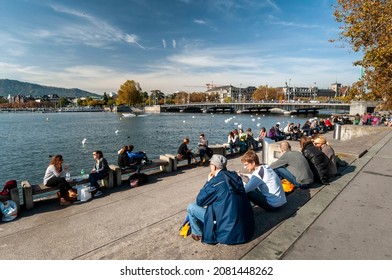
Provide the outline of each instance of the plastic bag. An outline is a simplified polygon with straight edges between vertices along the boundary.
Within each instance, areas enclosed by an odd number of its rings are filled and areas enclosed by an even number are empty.
[[[0,210],[2,214],[2,221],[5,222],[11,221],[15,219],[17,216],[18,212],[17,205],[14,201],[10,200],[6,200],[8,201],[2,202],[0,204]]]

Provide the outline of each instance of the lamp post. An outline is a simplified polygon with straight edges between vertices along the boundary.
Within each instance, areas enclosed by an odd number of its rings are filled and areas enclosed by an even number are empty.
[[[267,102],[268,99],[268,84],[266,84],[265,98]]]
[[[285,85],[286,83],[286,88],[287,102],[290,102],[290,96],[291,92],[290,83],[291,79],[289,79],[289,83],[288,85],[286,81]]]
[[[316,86],[316,82],[314,82],[313,96],[313,100],[317,99],[316,98],[316,94],[317,96],[316,91],[317,91]]]
[[[239,95],[239,102],[241,102],[242,95],[241,94],[241,89],[242,85],[240,82]]]

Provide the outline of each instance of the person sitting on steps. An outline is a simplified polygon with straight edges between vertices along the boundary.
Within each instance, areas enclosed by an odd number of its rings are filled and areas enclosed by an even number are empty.
[[[207,181],[200,191],[196,199],[196,203],[192,203],[188,205],[187,209],[189,220],[191,227],[191,237],[196,241],[201,241],[208,244],[228,244],[228,245],[245,243],[250,241],[253,235],[255,227],[254,214],[240,177],[233,171],[226,170],[227,160],[224,156],[218,155],[213,155],[210,160],[210,171]]]

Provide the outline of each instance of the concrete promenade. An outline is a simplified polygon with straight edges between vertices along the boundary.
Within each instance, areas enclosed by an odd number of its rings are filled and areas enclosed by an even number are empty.
[[[77,259],[105,259],[109,260],[134,259],[172,260],[181,259],[232,259],[391,259],[392,245],[392,208],[390,204],[392,193],[390,180],[391,176],[392,150],[392,129],[381,128],[368,135],[347,141],[339,141],[331,139],[332,133],[326,134],[337,154],[351,164],[340,172],[343,174],[327,186],[320,186],[307,190],[297,190],[288,196],[288,202],[281,211],[274,213],[267,213],[255,206],[256,232],[252,241],[246,244],[231,246],[220,245],[212,246],[193,241],[190,237],[185,239],[179,236],[179,228],[186,214],[186,206],[194,200],[199,190],[206,180],[210,167],[179,168],[176,172],[150,175],[150,184],[132,189],[125,185],[107,190],[103,196],[85,203],[77,204],[68,207],[58,206],[57,201],[53,200],[37,203],[34,209],[27,211],[22,211],[15,221],[8,223],[0,223],[0,239],[2,258],[19,260],[24,259],[58,259],[62,260]],[[239,156],[229,160],[228,169],[233,170],[243,169]]]

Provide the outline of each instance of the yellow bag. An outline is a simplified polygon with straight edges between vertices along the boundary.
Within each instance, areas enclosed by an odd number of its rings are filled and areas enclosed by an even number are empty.
[[[189,234],[190,236],[191,230],[191,228],[189,222],[186,222],[180,229],[180,236],[183,236],[185,239]]]
[[[295,187],[293,184],[286,179],[282,179],[281,182],[285,193],[289,193],[293,191]]]

